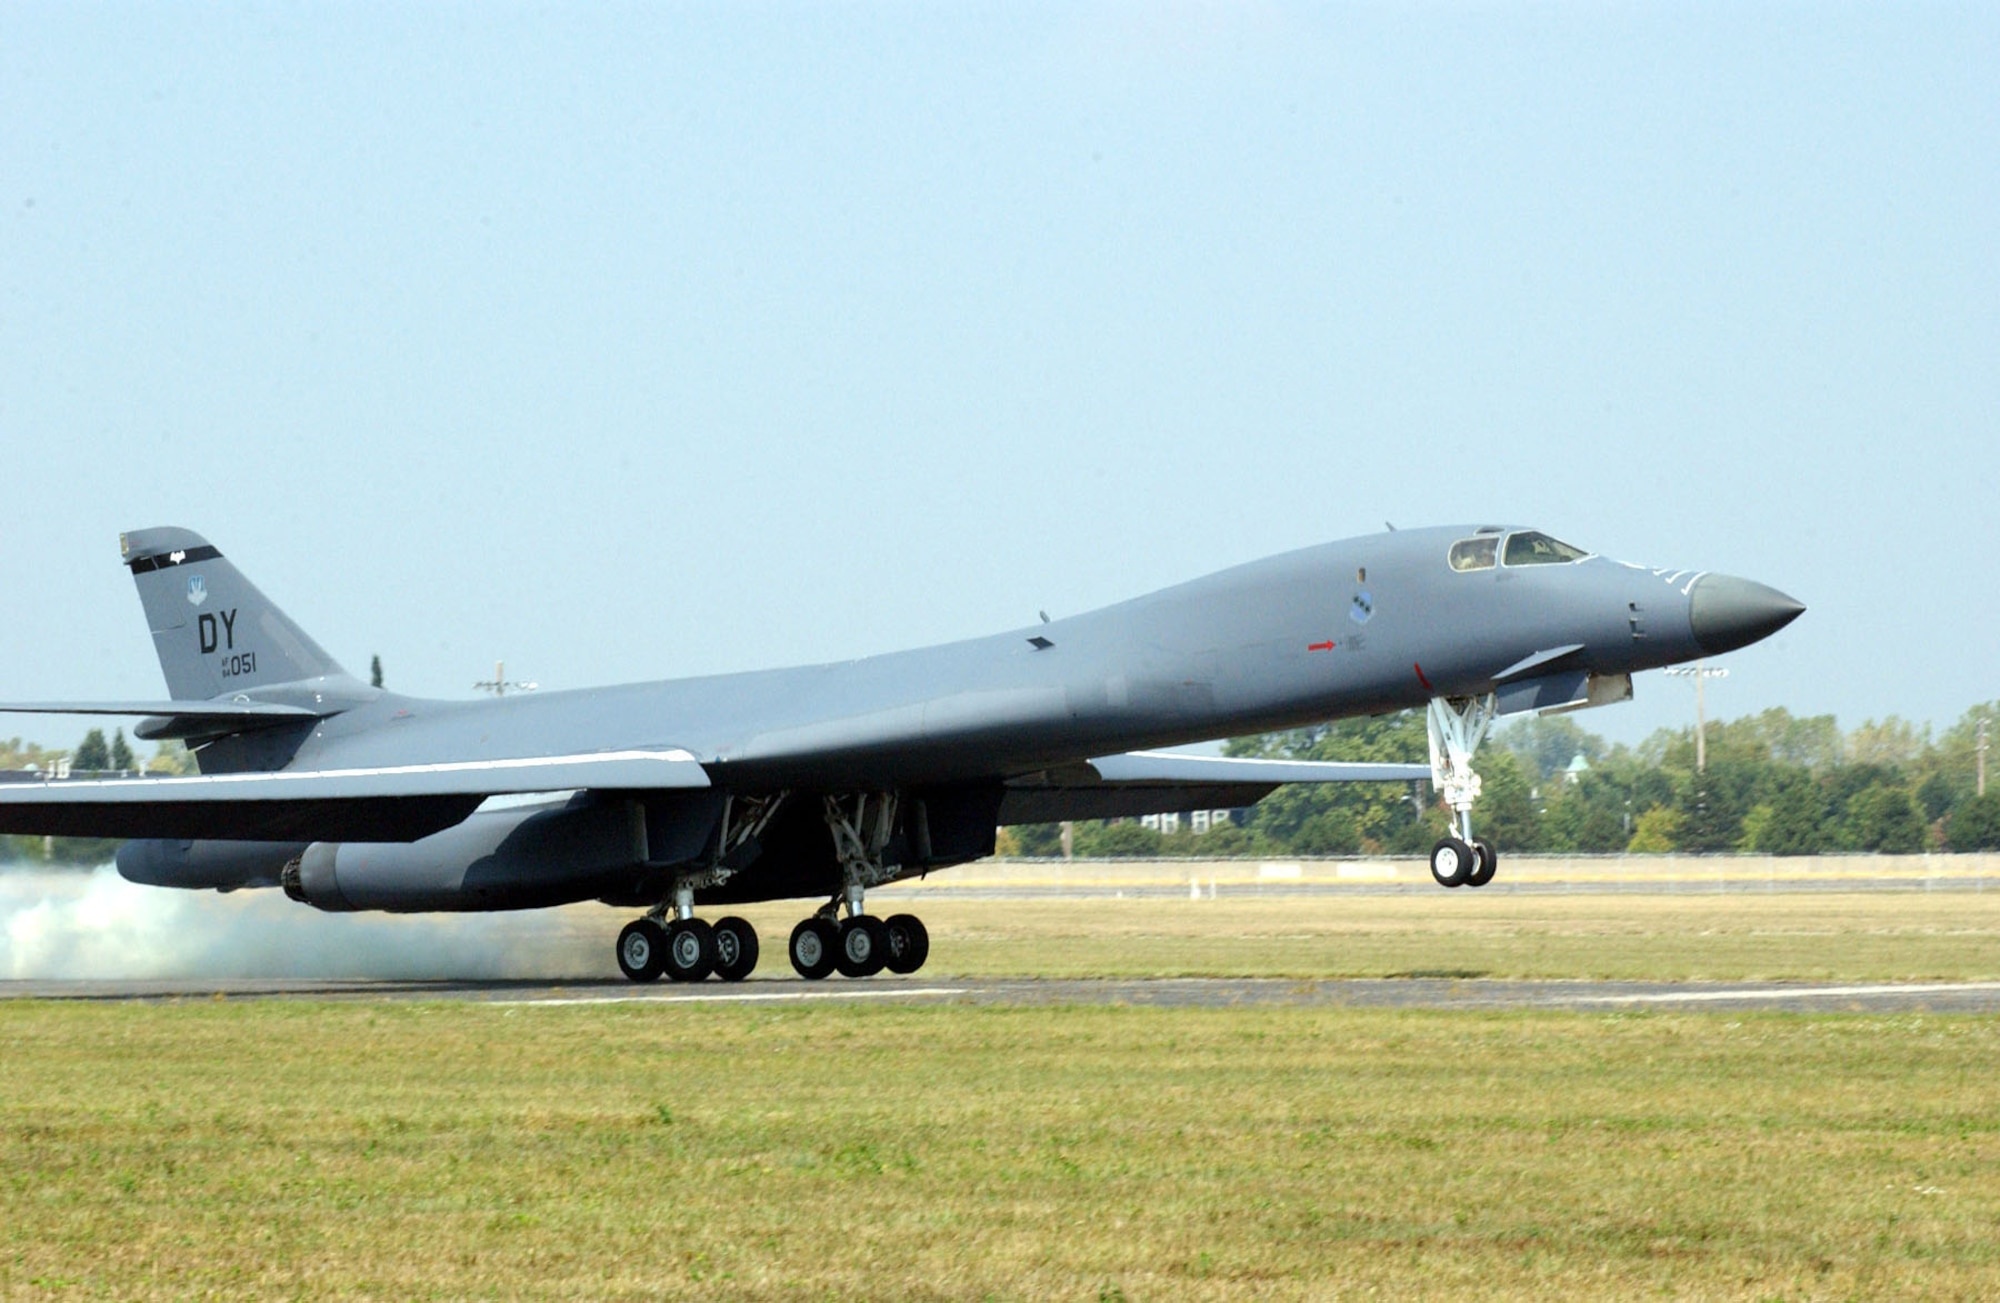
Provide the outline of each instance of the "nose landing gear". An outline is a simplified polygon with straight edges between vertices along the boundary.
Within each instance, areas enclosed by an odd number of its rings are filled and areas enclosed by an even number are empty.
[[[1430,867],[1434,880],[1446,888],[1486,886],[1498,869],[1498,852],[1491,842],[1472,835],[1471,810],[1480,790],[1480,779],[1472,767],[1472,759],[1498,712],[1495,696],[1489,694],[1473,698],[1433,698],[1428,705],[1427,726],[1433,781],[1454,813],[1455,833],[1438,841],[1431,852]]]

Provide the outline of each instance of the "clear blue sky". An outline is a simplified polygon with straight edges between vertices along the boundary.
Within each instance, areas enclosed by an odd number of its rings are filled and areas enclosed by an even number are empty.
[[[206,533],[356,673],[379,652],[395,689],[459,697],[502,656],[512,675],[564,687],[861,655],[1070,613],[1268,553],[1399,524],[1523,520],[1620,559],[1742,573],[1793,592],[1811,611],[1771,643],[1735,655],[1710,707],[1937,720],[2000,694],[2000,6],[647,5],[643,6],[13,4],[0,6],[0,578],[0,699],[153,697],[163,686],[115,541],[121,528],[176,522]],[[1637,702],[1578,719],[1626,741],[1691,713],[1687,686],[1646,675]],[[23,720],[0,730],[68,743],[79,722]]]

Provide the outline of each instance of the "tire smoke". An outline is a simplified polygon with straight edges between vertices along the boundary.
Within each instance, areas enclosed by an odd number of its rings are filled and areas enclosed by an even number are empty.
[[[109,864],[88,872],[0,869],[0,978],[55,980],[255,978],[368,979],[394,980],[601,977],[611,975],[609,933],[599,934],[570,910],[464,915],[327,914],[289,900],[276,890],[245,890],[226,894],[147,887],[128,883]]]

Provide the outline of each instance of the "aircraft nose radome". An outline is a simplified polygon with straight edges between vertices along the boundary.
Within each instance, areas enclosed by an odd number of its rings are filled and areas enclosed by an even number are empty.
[[[1694,639],[1704,652],[1713,655],[1741,648],[1771,635],[1792,621],[1806,609],[1801,602],[1769,586],[1732,576],[1712,574],[1698,580],[1691,591],[1690,620]]]

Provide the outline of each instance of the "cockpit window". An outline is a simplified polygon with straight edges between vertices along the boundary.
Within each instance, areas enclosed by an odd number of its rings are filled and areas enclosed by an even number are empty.
[[[1508,536],[1505,551],[1505,564],[1511,567],[1569,563],[1583,559],[1590,554],[1538,531],[1521,531]]]
[[[1499,542],[1497,537],[1488,536],[1462,540],[1452,546],[1449,553],[1449,564],[1453,570],[1462,572],[1489,569],[1495,567]]]

